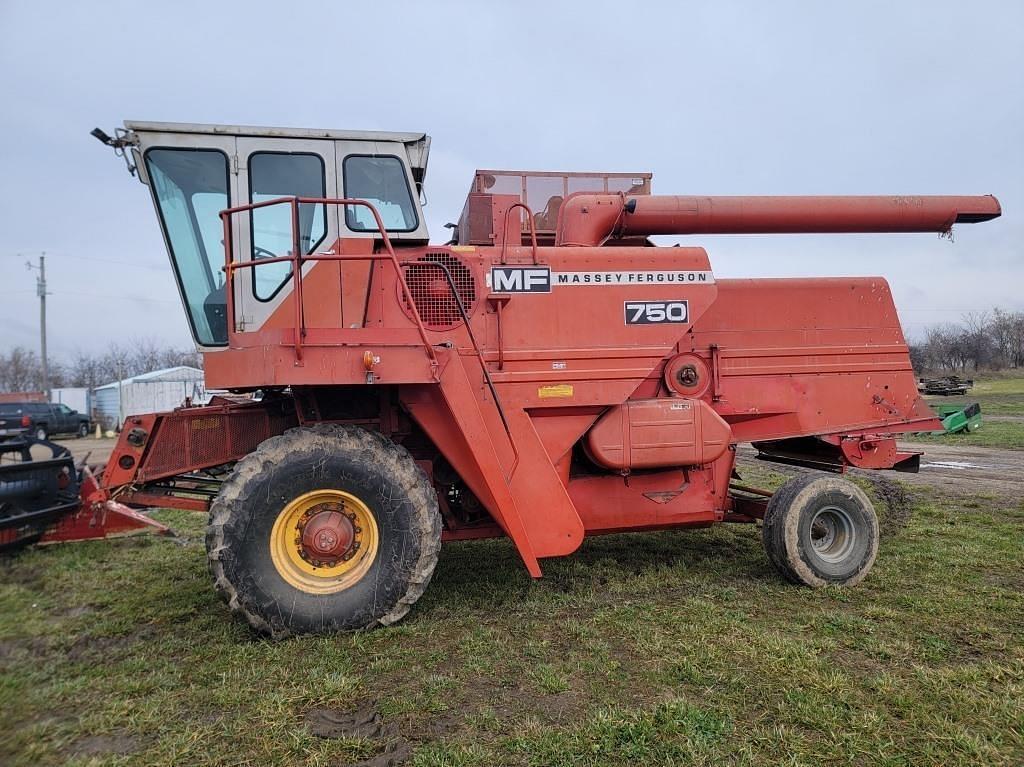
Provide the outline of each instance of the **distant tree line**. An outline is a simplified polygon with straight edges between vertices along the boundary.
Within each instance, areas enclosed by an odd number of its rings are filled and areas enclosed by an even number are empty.
[[[923,341],[911,344],[911,358],[916,372],[924,373],[978,371],[982,369],[997,370],[1024,367],[1024,312],[1008,312],[996,309],[990,312],[971,313],[964,316],[960,323],[934,326],[927,330]]]
[[[202,357],[197,351],[174,349],[150,340],[145,339],[124,345],[114,344],[101,354],[80,352],[69,359],[48,359],[49,388],[68,387],[84,387],[91,388],[158,369],[185,365],[202,369]],[[0,392],[36,392],[45,390],[41,360],[36,351],[23,347],[15,347],[7,352],[0,352]]]

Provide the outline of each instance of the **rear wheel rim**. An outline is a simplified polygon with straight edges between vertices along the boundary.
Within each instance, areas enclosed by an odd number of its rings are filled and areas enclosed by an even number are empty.
[[[376,559],[379,546],[379,530],[375,517],[367,505],[355,495],[341,490],[327,489],[308,492],[290,501],[279,513],[270,534],[271,559],[279,575],[292,586],[308,594],[334,594],[349,588],[362,580]]]
[[[852,519],[847,511],[837,506],[826,506],[817,511],[811,521],[810,537],[812,549],[817,557],[831,564],[843,563],[857,545],[857,531]]]

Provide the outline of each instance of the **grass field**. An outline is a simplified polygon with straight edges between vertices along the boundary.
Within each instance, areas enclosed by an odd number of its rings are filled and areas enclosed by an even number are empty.
[[[1007,415],[1024,416],[1024,374],[1007,374],[999,377],[977,378],[972,389],[964,397],[940,398],[928,398],[933,401],[948,403],[977,402],[981,404],[983,412],[995,415]]]
[[[1024,375],[1007,375],[999,378],[979,378],[965,397],[925,397],[929,404],[951,404],[961,406],[977,401],[981,406],[983,420],[981,429],[973,433],[952,435],[917,435],[908,437],[908,441],[927,443],[937,441],[958,445],[1024,449]],[[1013,420],[1000,420],[1004,418]]]
[[[531,583],[505,541],[447,545],[431,587],[406,621],[393,628],[359,635],[270,642],[257,639],[216,600],[205,571],[201,516],[161,512],[182,540],[142,538],[32,550],[0,562],[0,763],[15,765],[387,765],[556,765],[725,764],[746,765],[1021,765],[1024,761],[1024,507],[980,496],[966,501],[913,490],[914,515],[907,527],[885,540],[872,575],[858,589],[816,592],[784,584],[768,565],[756,529],[746,526],[592,539],[574,557],[545,563],[546,579]],[[332,740],[313,736],[305,719],[324,708],[380,715],[381,723]]]

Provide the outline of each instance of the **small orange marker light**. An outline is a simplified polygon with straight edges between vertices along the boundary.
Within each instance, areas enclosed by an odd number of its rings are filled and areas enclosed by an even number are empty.
[[[369,351],[365,351],[363,357],[363,363],[366,370],[366,384],[373,384],[375,381],[375,376],[373,372],[374,366],[380,362],[380,357]]]

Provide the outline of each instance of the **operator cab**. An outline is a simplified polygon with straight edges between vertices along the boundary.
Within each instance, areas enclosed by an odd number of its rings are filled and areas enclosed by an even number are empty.
[[[219,212],[228,208],[287,197],[363,199],[375,206],[393,244],[427,244],[428,235],[420,201],[431,139],[423,133],[368,132],[144,122],[127,122],[114,139],[93,133],[120,151],[130,148],[140,180],[149,186],[196,344],[205,352],[227,345],[227,303],[225,293],[225,231]],[[291,205],[279,204],[237,213],[230,218],[233,261],[257,261],[292,255],[293,241]],[[381,239],[371,212],[364,207],[303,203],[298,206],[299,243],[305,254],[329,251],[342,239]],[[273,262],[235,272],[234,308],[239,328],[262,326],[290,292],[291,263]]]

